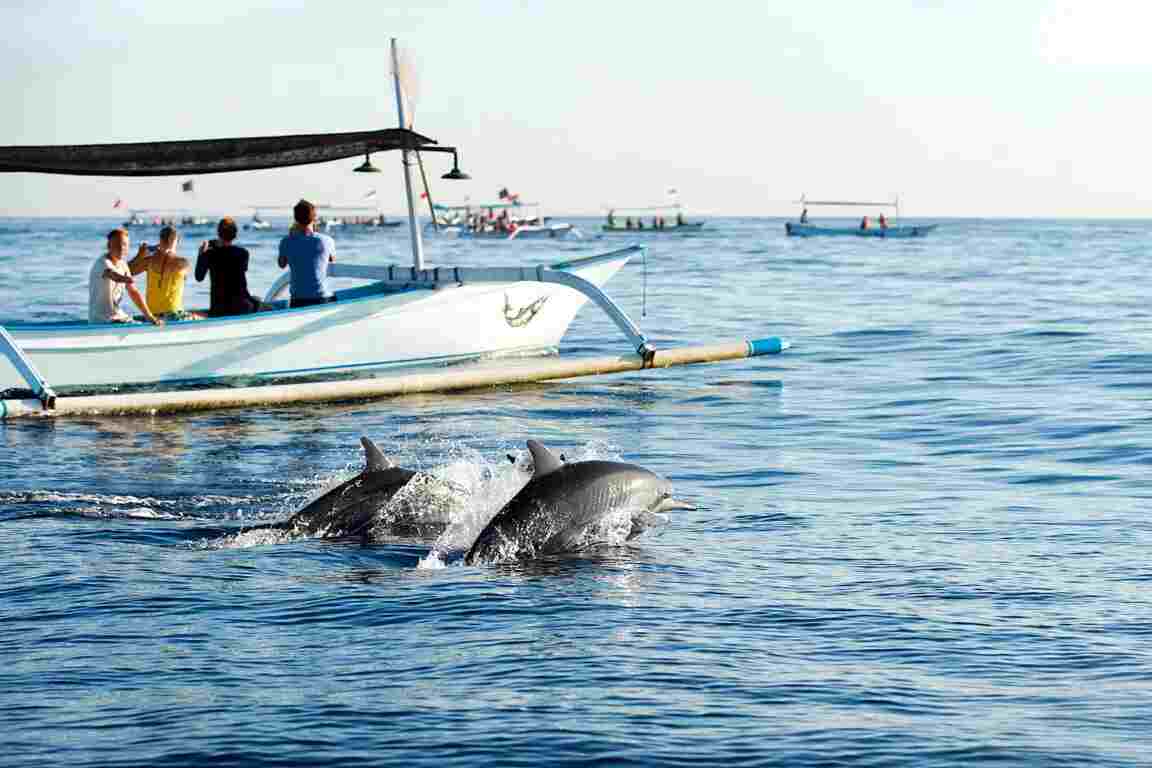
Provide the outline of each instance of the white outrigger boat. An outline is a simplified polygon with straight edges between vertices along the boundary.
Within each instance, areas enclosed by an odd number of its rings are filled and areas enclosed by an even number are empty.
[[[414,203],[411,167],[416,152],[452,152],[453,168],[444,178],[469,178],[459,171],[457,152],[411,130],[406,121],[394,40],[392,52],[400,128],[352,133],[108,145],[0,147],[0,171],[113,176],[163,176],[273,168],[366,156],[360,170],[371,167],[371,152],[401,150],[413,260],[411,267],[332,263],[330,276],[360,280],[364,284],[337,292],[336,302],[291,310],[283,298],[290,276],[284,273],[263,297],[274,309],[243,316],[175,322],[159,327],[146,324],[91,324],[81,321],[0,323],[0,350],[22,378],[27,390],[0,390],[0,418],[30,415],[149,412],[274,403],[343,400],[561,378],[776,353],[789,345],[776,337],[718,345],[660,351],[601,289],[642,247],[634,246],[545,266],[505,267],[426,267]],[[508,361],[504,358],[555,350],[577,312],[589,300],[602,309],[627,338],[631,353],[618,358],[530,361]],[[486,365],[444,367],[448,364],[488,359],[503,361]],[[294,384],[268,382],[292,377],[309,377]],[[362,377],[366,371],[385,369],[381,375]]]
[[[471,203],[453,206],[433,205],[434,219],[425,225],[425,233],[462,238],[513,240],[564,238],[571,234],[580,235],[571,223],[555,222],[542,214],[540,203],[501,202],[494,203]]]

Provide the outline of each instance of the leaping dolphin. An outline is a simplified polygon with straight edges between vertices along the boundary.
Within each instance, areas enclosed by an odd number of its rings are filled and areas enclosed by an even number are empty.
[[[462,501],[458,498],[465,489],[447,488],[447,482],[424,473],[399,467],[385,457],[383,453],[369,438],[362,436],[360,440],[365,452],[365,468],[360,474],[330,490],[284,521],[274,524],[271,528],[304,535],[326,537],[359,537],[365,541],[394,537],[428,539],[439,535],[451,520],[453,505]]]
[[[633,539],[661,519],[659,513],[680,509],[693,509],[691,505],[675,500],[668,480],[640,466],[621,462],[597,460],[566,463],[537,441],[526,442],[534,463],[533,477],[490,521],[467,551],[464,560],[466,564],[488,564],[528,559],[582,549],[596,544]]]

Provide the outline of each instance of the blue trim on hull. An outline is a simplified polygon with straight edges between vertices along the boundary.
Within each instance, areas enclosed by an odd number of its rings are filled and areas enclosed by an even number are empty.
[[[166,378],[128,384],[90,385],[71,385],[60,387],[62,391],[73,395],[78,392],[97,392],[147,389],[160,385],[192,386],[207,383],[223,383],[238,380],[292,378],[316,375],[369,370],[386,370],[400,368],[441,368],[456,364],[472,363],[487,359],[500,359],[554,354],[558,347],[523,347],[519,348],[492,350],[474,353],[399,360],[387,360],[318,367],[247,373],[234,373],[217,376],[201,376],[186,378]]]
[[[904,239],[924,236],[935,229],[938,225],[934,224],[918,225],[905,225],[893,226],[883,229],[876,227],[868,229],[861,229],[857,227],[832,227],[786,222],[785,227],[787,236],[803,237],[818,236],[848,236],[867,237],[887,239]]]

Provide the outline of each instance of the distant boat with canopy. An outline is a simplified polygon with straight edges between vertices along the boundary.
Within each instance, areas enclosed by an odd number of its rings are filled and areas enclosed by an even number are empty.
[[[938,224],[904,224],[896,223],[899,216],[899,198],[888,201],[830,200],[810,200],[803,196],[798,202],[803,208],[798,220],[785,222],[786,235],[797,237],[828,236],[848,236],[896,239],[923,237],[937,228]],[[808,212],[810,208],[864,208],[876,211],[871,218],[866,213],[854,224],[833,223],[842,220],[847,217],[821,217],[827,220],[819,224],[811,221]],[[894,214],[890,219],[884,212],[893,209]]]
[[[696,232],[703,228],[704,221],[690,221],[685,218],[681,204],[677,202],[672,204],[636,207],[613,207],[608,209],[605,222],[602,226],[602,231],[608,233],[624,233],[629,234],[646,233],[651,234]]]
[[[455,205],[431,204],[432,219],[425,227],[425,233],[450,237],[507,240],[564,238],[572,234],[580,235],[570,223],[553,221],[542,213],[542,206],[538,203],[522,202],[515,196],[507,195],[503,189],[501,197],[497,202],[466,203]]]

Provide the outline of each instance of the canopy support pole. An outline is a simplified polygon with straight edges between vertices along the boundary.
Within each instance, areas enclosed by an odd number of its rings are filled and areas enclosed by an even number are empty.
[[[39,400],[44,409],[54,409],[56,402],[56,395],[35,366],[4,327],[0,324],[0,350],[25,380],[31,390]]]

